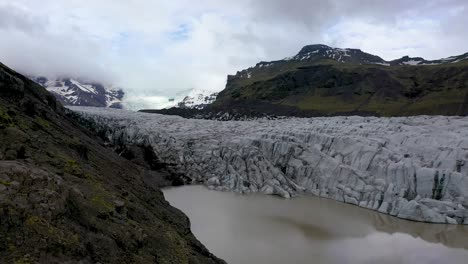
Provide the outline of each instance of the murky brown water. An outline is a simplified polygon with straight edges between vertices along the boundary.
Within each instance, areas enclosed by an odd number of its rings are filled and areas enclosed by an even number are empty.
[[[289,200],[263,195],[239,195],[232,193],[211,191],[201,186],[188,186],[163,190],[166,198],[172,205],[180,209],[190,217],[193,234],[214,254],[233,264],[301,264],[310,263],[351,264],[376,263],[435,264],[468,263],[468,227],[418,223],[402,220],[353,206],[314,197],[303,197]]]

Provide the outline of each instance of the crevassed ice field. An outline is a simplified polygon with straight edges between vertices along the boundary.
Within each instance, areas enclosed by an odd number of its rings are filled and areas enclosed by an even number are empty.
[[[390,118],[362,117],[289,118],[277,120],[225,121],[202,120],[109,109],[72,107],[71,109],[94,121],[95,129],[104,131],[109,140],[123,144],[150,144],[162,162],[174,164],[177,171],[185,174],[194,180],[217,190],[229,190],[241,193],[258,192],[277,195],[288,198],[304,193],[308,193],[344,202],[410,220],[438,223],[464,224],[468,222],[468,164],[464,164],[468,157],[468,117],[423,116]]]

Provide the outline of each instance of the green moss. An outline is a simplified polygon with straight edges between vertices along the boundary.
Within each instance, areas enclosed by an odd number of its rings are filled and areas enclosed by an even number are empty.
[[[30,127],[29,126],[30,124],[25,120],[21,119],[17,121],[17,127],[23,131],[25,131],[29,130]]]
[[[0,184],[7,186],[10,186],[11,184],[11,182],[3,180],[0,179]]]
[[[95,209],[101,213],[107,213],[112,212],[114,211],[114,207],[112,203],[108,201],[112,201],[112,196],[102,185],[95,177],[90,174],[85,174],[85,175],[90,178],[86,178],[90,181],[90,185],[92,189],[93,193],[93,195],[90,201],[92,205]]]
[[[79,176],[83,176],[84,174],[82,169],[78,162],[75,160],[69,159],[71,160],[67,160],[64,169],[64,171],[72,175]]]
[[[51,242],[50,245],[53,248],[59,249],[61,247],[72,247],[79,243],[79,236],[66,230],[63,230],[54,226],[45,219],[41,217],[37,216],[29,216],[25,222],[25,226],[31,230],[41,235],[46,238]]]
[[[0,108],[0,126],[7,127],[13,124],[13,120],[6,112],[6,111]]]
[[[26,225],[29,226],[34,226],[42,221],[43,219],[37,216],[30,216],[30,218],[29,216],[25,222]]]
[[[189,263],[187,245],[184,239],[176,232],[171,230],[167,230],[164,234],[165,241],[167,241],[167,247],[168,245],[167,251],[158,258],[158,263]]]
[[[98,183],[98,181],[95,176],[89,173],[84,173],[84,178],[90,182],[93,183]]]
[[[113,205],[106,201],[106,200],[103,195],[94,195],[96,196],[92,197],[91,202],[95,208],[96,209],[101,213],[106,213],[114,211],[114,209]]]
[[[13,243],[9,243],[8,245],[8,249],[10,252],[14,252],[18,249],[16,247]]]
[[[32,262],[30,258],[31,257],[25,256],[15,261],[14,264],[31,264]]]
[[[87,159],[88,157],[88,148],[83,144],[81,142],[78,138],[74,137],[70,139],[67,139],[66,141],[67,146],[72,149],[83,159]]]
[[[40,117],[37,117],[36,120],[37,123],[44,128],[49,128],[51,126],[49,122],[46,120]]]

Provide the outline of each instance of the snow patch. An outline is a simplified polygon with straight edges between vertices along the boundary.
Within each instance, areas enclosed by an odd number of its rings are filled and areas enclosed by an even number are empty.
[[[386,66],[390,66],[390,64],[389,63],[375,62],[371,64],[374,64]]]
[[[411,60],[402,62],[404,65],[410,65],[412,66],[417,65],[422,62],[421,61],[421,60]]]
[[[91,93],[98,94],[98,93],[95,88],[91,85],[87,84],[83,84],[76,80],[72,79],[70,79],[70,82],[75,85],[81,90],[85,92]]]

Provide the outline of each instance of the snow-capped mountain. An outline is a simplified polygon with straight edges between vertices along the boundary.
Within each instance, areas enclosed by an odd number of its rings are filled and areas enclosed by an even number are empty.
[[[463,54],[458,56],[454,56],[437,60],[426,60],[420,57],[413,57],[405,56],[399,59],[390,61],[386,61],[380,57],[364,52],[359,49],[352,49],[348,48],[344,49],[339,48],[335,48],[320,44],[316,45],[309,45],[302,48],[301,50],[296,56],[284,59],[283,61],[294,60],[299,61],[325,59],[331,59],[341,63],[371,64],[378,64],[387,66],[410,65],[431,65],[452,63],[456,63],[464,60],[468,60],[468,53]]]
[[[178,103],[176,107],[181,108],[198,109],[202,109],[204,108],[215,101],[218,95],[218,93],[213,93],[212,91],[198,90],[193,90],[179,102]]]
[[[77,79],[69,78],[65,78],[49,79],[45,77],[29,77],[34,81],[44,87],[50,92],[56,96],[58,100],[62,102],[64,105],[85,106],[105,107],[114,108],[122,108],[122,101],[124,94],[122,90],[111,86],[107,86],[96,82],[89,82]]]

